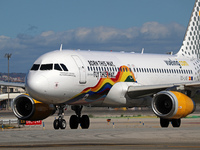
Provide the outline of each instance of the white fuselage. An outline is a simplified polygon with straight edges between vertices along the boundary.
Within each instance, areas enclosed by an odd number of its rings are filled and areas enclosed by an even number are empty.
[[[60,51],[55,51],[47,53],[38,58],[34,63],[35,67],[30,70],[27,76],[26,83],[26,91],[35,99],[46,103],[57,104],[65,103],[66,104],[76,104],[78,105],[83,104],[87,105],[97,101],[103,102],[113,85],[119,82],[137,83],[137,85],[154,85],[176,83],[182,83],[199,81],[199,76],[200,62],[195,59],[188,59],[174,55],[143,54],[116,52],[81,51],[67,50]],[[125,73],[127,77],[123,77]],[[63,65],[67,67],[64,69]]]

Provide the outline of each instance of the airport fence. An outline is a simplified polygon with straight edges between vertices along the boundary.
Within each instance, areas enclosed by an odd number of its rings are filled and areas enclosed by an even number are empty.
[[[8,124],[9,125],[14,124],[18,124],[18,119],[2,119],[4,120],[0,120],[0,125],[7,125]]]

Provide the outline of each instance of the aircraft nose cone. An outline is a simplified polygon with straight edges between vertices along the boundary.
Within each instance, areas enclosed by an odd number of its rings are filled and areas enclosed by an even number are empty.
[[[47,79],[42,75],[30,74],[27,76],[26,83],[26,90],[30,96],[37,100],[41,100],[45,99],[45,95],[47,94],[48,90],[48,83]]]

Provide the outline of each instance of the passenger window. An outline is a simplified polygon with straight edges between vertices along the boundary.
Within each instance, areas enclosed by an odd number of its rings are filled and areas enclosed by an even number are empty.
[[[37,71],[39,68],[40,64],[34,64],[31,69],[32,70]]]
[[[68,71],[67,67],[63,64],[60,64],[62,68],[64,71]]]
[[[54,70],[62,71],[61,66],[60,68],[59,64],[54,64]]]
[[[53,66],[53,64],[42,64],[40,68],[40,70],[52,70]]]
[[[174,72],[176,75],[176,70],[174,68]]]

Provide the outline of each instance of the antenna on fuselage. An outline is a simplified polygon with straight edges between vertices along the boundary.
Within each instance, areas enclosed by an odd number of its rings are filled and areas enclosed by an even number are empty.
[[[144,48],[142,48],[141,54],[145,53],[144,52]]]
[[[62,45],[61,43],[60,50],[61,52],[62,50]]]

